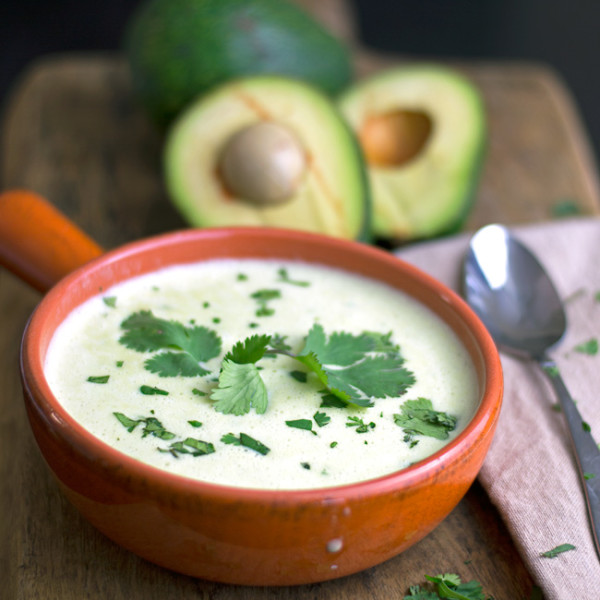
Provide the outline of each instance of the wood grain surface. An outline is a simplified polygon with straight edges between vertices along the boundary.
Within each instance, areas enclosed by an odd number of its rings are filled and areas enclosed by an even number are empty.
[[[0,573],[2,598],[55,600],[108,599],[180,599],[247,600],[277,598],[326,600],[403,598],[411,585],[424,582],[424,573],[457,572],[465,579],[478,579],[496,600],[529,599],[533,583],[495,510],[477,482],[456,509],[432,534],[398,557],[362,573],[327,583],[289,588],[249,588],[225,586],[192,579],[153,566],[113,544],[87,524],[63,498],[44,465],[30,433],[21,400],[18,364],[19,337],[40,296],[6,271],[0,270],[0,482]],[[0,140],[0,184],[2,188],[25,187],[45,195],[107,249],[127,241],[185,226],[168,201],[161,180],[161,136],[147,121],[132,97],[127,69],[119,57],[108,55],[51,57],[32,66],[17,85],[5,111]],[[523,223],[550,219],[557,201],[575,201],[583,213],[600,214],[597,177],[591,154],[569,94],[551,71],[536,64],[455,64],[479,85],[485,97],[490,129],[490,145],[475,207],[466,228],[471,229],[488,222]],[[357,48],[357,70],[360,76],[385,66],[408,61],[409,57],[382,57]]]

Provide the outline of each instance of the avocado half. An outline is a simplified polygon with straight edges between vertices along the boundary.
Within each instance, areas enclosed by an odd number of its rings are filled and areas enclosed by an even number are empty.
[[[239,226],[272,226],[316,232],[342,238],[365,240],[369,237],[370,197],[363,159],[356,139],[336,107],[324,94],[304,82],[276,76],[263,76],[232,81],[201,97],[179,116],[169,131],[164,148],[165,181],[170,198],[189,224],[199,227]]]
[[[372,233],[378,238],[405,241],[442,235],[458,229],[469,212],[480,175],[486,141],[486,119],[483,102],[478,89],[466,78],[452,69],[437,65],[415,65],[387,70],[357,84],[340,97],[340,109],[359,139],[366,157],[373,203]]]
[[[124,50],[130,66],[134,90],[154,121],[160,125],[168,125],[176,115],[199,95],[231,79],[256,75],[273,74],[297,78],[312,84],[329,94],[337,94],[349,84],[352,78],[352,61],[349,49],[296,3],[285,0],[144,0],[130,18],[124,37]]]

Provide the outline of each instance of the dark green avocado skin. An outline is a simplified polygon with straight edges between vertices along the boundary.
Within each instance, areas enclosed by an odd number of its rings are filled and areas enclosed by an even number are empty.
[[[132,17],[124,36],[124,50],[130,66],[134,90],[156,124],[167,126],[180,111],[200,94],[229,79],[258,74],[276,74],[297,78],[312,84],[331,96],[337,94],[351,82],[353,74],[350,51],[302,9],[286,0],[147,0]]]

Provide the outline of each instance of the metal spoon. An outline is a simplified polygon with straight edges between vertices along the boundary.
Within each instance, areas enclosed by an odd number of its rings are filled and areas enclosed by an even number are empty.
[[[464,292],[466,299],[488,329],[500,349],[518,356],[535,360],[549,377],[558,398],[569,428],[588,509],[594,544],[600,558],[600,451],[578,411],[562,380],[555,363],[548,355],[548,351],[562,339],[566,329],[566,318],[562,303],[549,277],[533,254],[512,236],[506,228],[498,225],[489,225],[482,228],[472,237],[464,264]]]

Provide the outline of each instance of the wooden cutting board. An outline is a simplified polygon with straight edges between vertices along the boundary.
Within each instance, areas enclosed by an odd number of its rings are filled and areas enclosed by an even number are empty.
[[[501,520],[477,482],[456,509],[432,534],[398,557],[362,573],[329,583],[281,589],[231,587],[196,580],[160,569],[117,547],[88,525],[62,497],[44,465],[30,433],[22,404],[18,368],[18,346],[27,319],[40,297],[7,272],[0,270],[0,487],[0,577],[3,597],[14,599],[72,600],[91,599],[161,600],[193,598],[232,600],[283,598],[298,600],[361,599],[386,600],[404,597],[410,585],[424,582],[424,573],[457,572],[466,580],[477,579],[496,600],[529,598],[533,583]],[[168,201],[161,180],[161,139],[133,101],[127,69],[120,57],[111,55],[67,55],[44,59],[25,72],[7,104],[0,134],[0,184],[2,188],[27,187],[45,195],[108,249],[133,239],[185,226]],[[585,214],[600,214],[600,196],[597,176],[588,143],[568,92],[553,72],[536,64],[455,63],[481,87],[488,113],[490,143],[476,205],[466,228],[471,229],[488,222],[529,223],[553,218],[556,205],[567,200]],[[414,57],[383,57],[356,47],[357,70],[360,76],[388,65],[415,61]],[[333,11],[333,25],[350,40],[353,28]],[[332,3],[308,2],[321,11]]]

